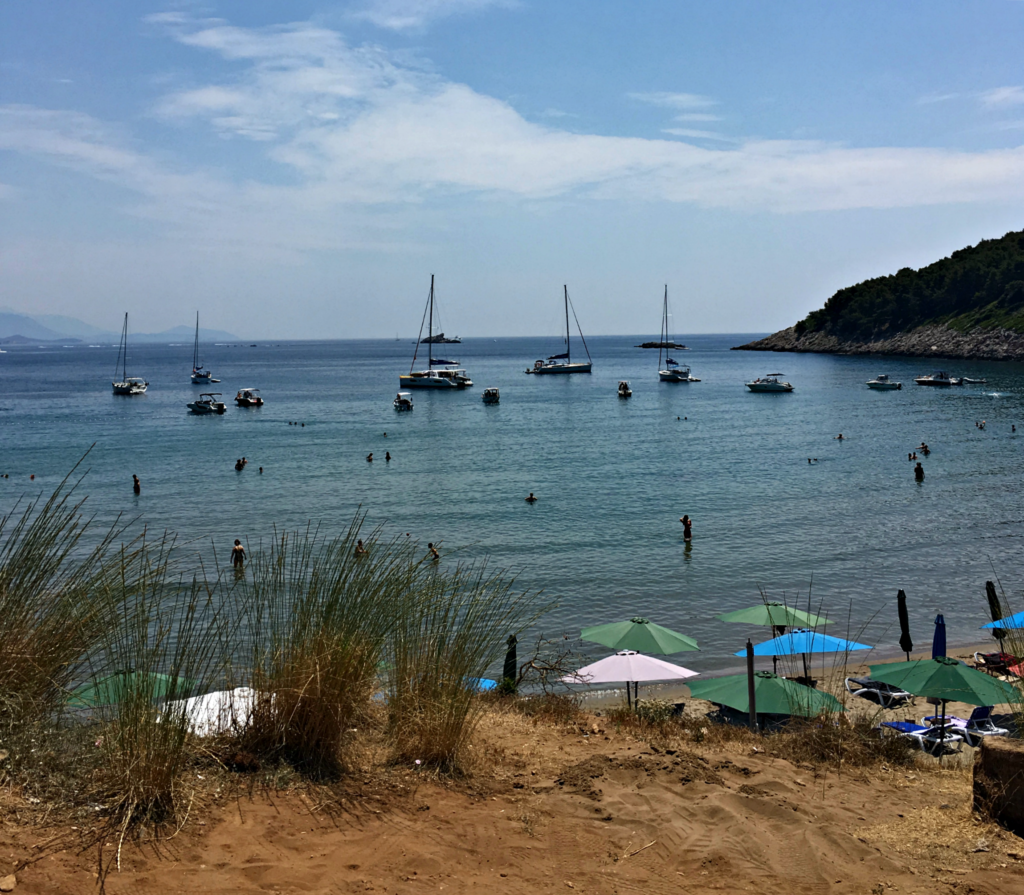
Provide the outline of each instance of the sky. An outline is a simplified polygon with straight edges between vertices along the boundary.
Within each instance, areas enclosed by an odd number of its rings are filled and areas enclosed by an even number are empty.
[[[560,331],[562,286],[567,284],[585,335],[657,333],[666,283],[678,333],[767,332],[793,324],[845,285],[937,260],[960,247],[1024,227],[1024,0],[753,0],[608,2],[604,0],[421,0],[176,2],[137,0],[38,0],[0,4],[0,309],[65,315],[114,331],[127,308],[138,331],[156,331],[194,320],[250,338],[346,338],[416,336],[433,273],[445,331],[464,336],[552,335]]]

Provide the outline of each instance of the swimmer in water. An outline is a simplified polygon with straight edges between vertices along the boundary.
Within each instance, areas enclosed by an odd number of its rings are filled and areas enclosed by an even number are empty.
[[[530,492],[528,496],[523,499],[527,502],[532,504],[538,500],[538,498],[534,496],[534,492]]]
[[[434,546],[432,542],[429,542],[428,545],[429,554],[429,558],[433,561],[438,561],[440,558],[440,554]]]
[[[373,460],[373,454],[371,451],[367,456],[366,458],[367,462],[372,462]]]
[[[386,462],[390,462],[391,461],[391,457],[390,452],[386,452],[385,458]]]
[[[232,564],[236,569],[240,569],[243,565],[245,560],[245,550],[239,539],[235,539],[233,548],[231,552]]]
[[[263,468],[261,465],[258,470],[260,475],[261,474],[263,473]]]
[[[914,472],[916,482],[923,482],[925,477],[925,472],[920,462],[918,462],[915,467]]]
[[[689,543],[692,539],[692,522],[689,516],[684,514],[680,521],[682,523],[684,531],[684,541]]]
[[[140,494],[141,490],[141,486],[140,481],[137,475],[133,474],[133,490],[136,495]]]
[[[839,433],[835,438],[835,440],[843,440],[844,438],[843,434],[841,433]]]
[[[366,548],[364,547],[362,539],[358,539],[357,544],[354,551],[357,556],[365,555],[367,552]]]

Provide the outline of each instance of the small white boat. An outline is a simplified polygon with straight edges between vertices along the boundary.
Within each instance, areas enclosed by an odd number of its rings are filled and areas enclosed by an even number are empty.
[[[127,377],[126,369],[127,359],[127,339],[128,315],[126,311],[122,334],[119,346],[119,352],[115,368],[116,377],[119,365],[121,369],[120,379],[112,382],[113,395],[137,395],[146,393],[148,382],[138,377]]]
[[[195,335],[193,367],[191,375],[191,380],[192,384],[197,385],[219,383],[220,380],[213,378],[212,372],[204,368],[199,358],[199,316],[197,311],[196,331]]]
[[[260,390],[255,388],[242,388],[237,393],[234,400],[238,406],[247,407],[263,407],[264,401],[260,394]]]
[[[945,371],[938,371],[933,374],[915,377],[914,382],[919,385],[925,386],[946,387],[963,384],[962,380],[954,377],[950,377]]]
[[[877,390],[898,390],[902,388],[902,383],[891,380],[887,374],[878,374],[875,379],[870,380],[866,383],[869,388]]]
[[[588,357],[588,362],[582,362],[572,363],[571,358],[571,345],[569,321],[569,314],[570,302],[567,291],[567,286],[563,286],[564,294],[566,329],[566,353],[550,356],[546,359],[537,360],[532,368],[524,371],[529,374],[541,374],[545,375],[554,374],[592,373],[592,364],[588,349],[577,319],[577,325],[581,340]]]
[[[396,411],[411,411],[414,407],[411,393],[407,392],[398,392],[393,402],[393,405]]]
[[[187,404],[190,411],[196,414],[202,415],[213,414],[224,414],[226,411],[226,404],[216,399],[220,397],[220,393],[202,393],[198,399]]]
[[[483,404],[498,404],[500,400],[499,388],[485,388],[482,395]]]
[[[632,396],[632,391],[628,381],[619,381],[617,390],[619,398],[628,398]]]
[[[768,374],[764,377],[760,377],[746,384],[749,389],[754,392],[771,392],[776,393],[791,392],[795,389],[790,383],[779,379],[781,373]]]

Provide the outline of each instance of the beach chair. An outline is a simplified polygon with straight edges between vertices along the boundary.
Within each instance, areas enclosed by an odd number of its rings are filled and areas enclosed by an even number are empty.
[[[976,669],[995,675],[1001,675],[1010,673],[1010,668],[1017,665],[1021,660],[1011,654],[1000,652],[987,653],[975,652],[974,656]]]
[[[862,678],[846,677],[845,683],[846,688],[852,695],[872,701],[886,709],[899,707],[915,700],[913,694],[889,684],[872,680],[868,678]]]
[[[995,725],[991,718],[992,706],[980,706],[975,708],[970,717],[966,719],[947,715],[945,719],[947,728],[961,735],[968,745],[975,747],[979,746],[982,739],[988,736],[1009,736],[1009,730]],[[937,726],[941,720],[941,716],[932,715],[922,719],[922,724],[926,725]]]
[[[910,722],[894,722],[881,722],[878,728],[891,730],[910,740],[921,750],[937,756],[942,754],[947,750],[961,752],[964,740],[960,732],[952,729],[949,724],[944,727],[920,725]]]

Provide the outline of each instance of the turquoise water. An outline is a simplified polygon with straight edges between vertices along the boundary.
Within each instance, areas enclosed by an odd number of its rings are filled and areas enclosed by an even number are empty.
[[[1021,609],[1022,442],[1024,365],[729,352],[749,336],[685,336],[692,350],[680,353],[701,384],[658,383],[657,353],[632,347],[646,336],[588,339],[594,362],[593,375],[539,377],[522,374],[537,359],[560,349],[553,339],[476,339],[443,349],[465,365],[477,386],[464,391],[414,393],[415,411],[398,415],[390,405],[413,351],[408,340],[291,343],[204,347],[203,356],[228,400],[242,386],[261,387],[267,404],[259,409],[230,408],[222,417],[194,417],[184,406],[199,389],[189,384],[192,345],[133,347],[129,372],[152,383],[146,396],[120,399],[109,392],[117,347],[9,349],[0,359],[0,474],[0,509],[52,488],[93,442],[84,489],[101,520],[123,513],[156,530],[171,529],[208,557],[214,549],[223,561],[235,536],[255,544],[274,527],[297,527],[312,519],[339,531],[361,506],[369,520],[460,557],[490,556],[493,565],[514,570],[522,587],[542,590],[560,605],[543,623],[549,635],[640,614],[699,639],[704,653],[687,656],[686,664],[702,670],[724,667],[752,630],[715,622],[714,615],[758,602],[760,589],[805,605],[812,580],[811,600],[859,640],[895,648],[895,591],[907,589],[916,643],[927,646],[935,612],[945,612],[952,642],[975,640],[987,615],[983,582],[997,574]],[[989,383],[948,390],[917,388],[911,378],[939,366]],[[751,394],[742,383],[777,368],[797,387],[793,394]],[[923,440],[931,447],[924,484],[916,484],[907,454]],[[881,371],[905,382],[900,392],[873,392],[863,383]],[[501,404],[486,407],[479,396],[486,385],[501,388]],[[684,547],[679,516],[694,518],[694,543]],[[632,382],[632,399],[616,397],[618,379]],[[131,474],[142,479],[142,495],[132,494]],[[244,454],[251,462],[240,474],[233,465]],[[522,500],[530,490],[540,498],[533,506]]]

